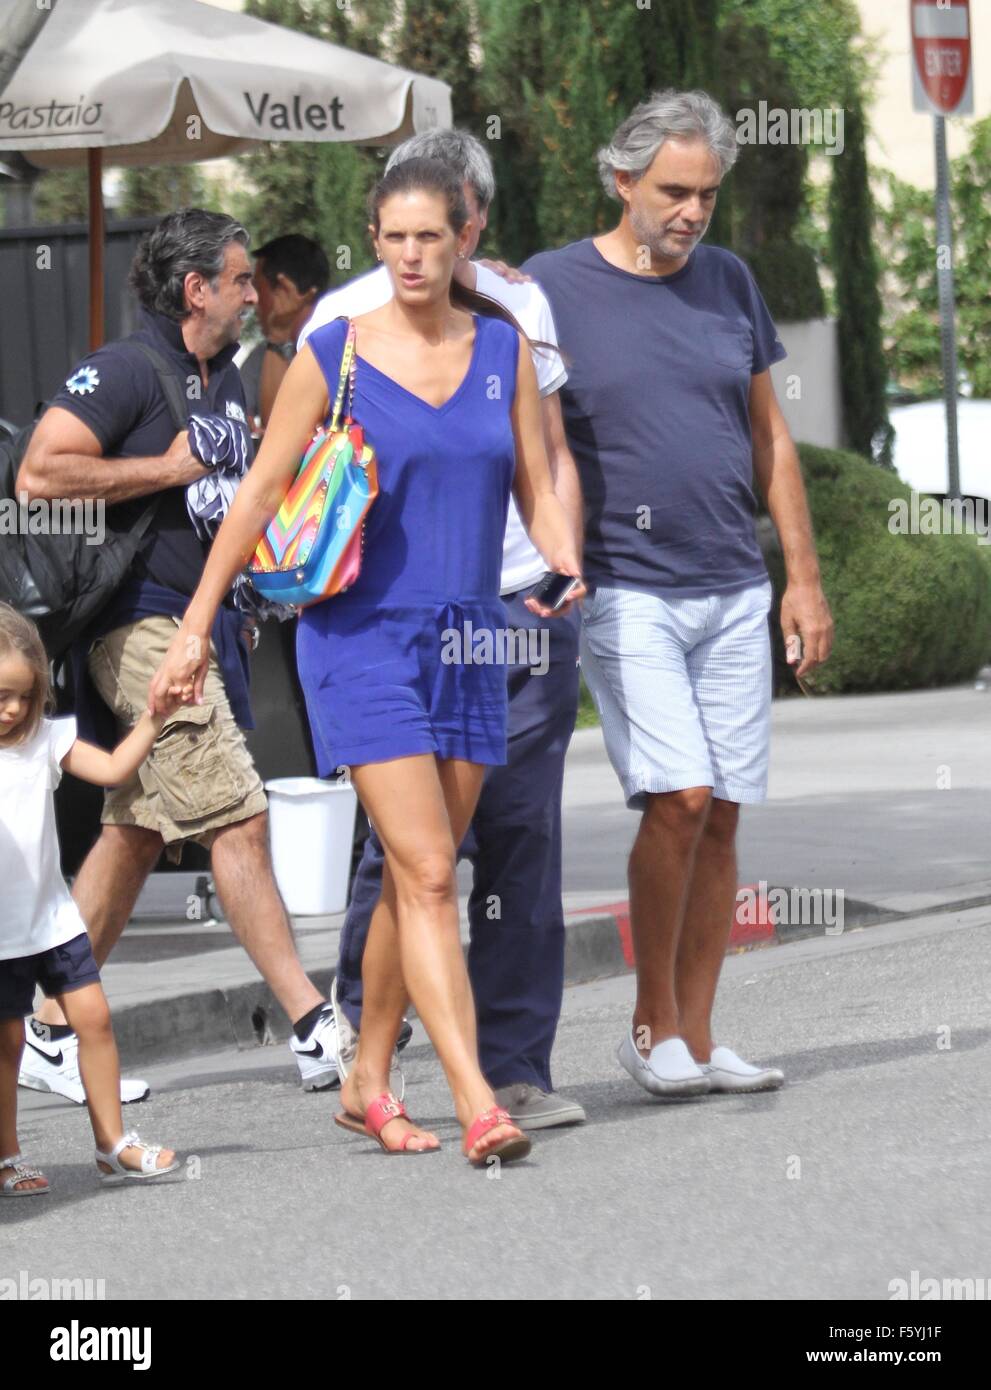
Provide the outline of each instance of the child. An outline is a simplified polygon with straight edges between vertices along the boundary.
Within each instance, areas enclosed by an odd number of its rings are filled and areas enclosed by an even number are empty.
[[[75,719],[46,719],[50,701],[48,660],[36,626],[7,605],[0,602],[0,1197],[42,1195],[50,1186],[39,1170],[22,1164],[16,1130],[17,1079],[24,1042],[24,1015],[31,1011],[36,984],[57,1001],[79,1038],[80,1070],[97,1147],[96,1160],[102,1181],[110,1183],[157,1177],[180,1166],[173,1151],[141,1143],[135,1133],[124,1134],[119,1095],[119,1063],[108,1007],[84,923],[61,875],[53,795],[64,768],[77,777],[100,786],[113,786],[129,779],[148,756],[167,715],[145,715],[112,754],[76,738]],[[170,696],[169,709],[179,703]]]

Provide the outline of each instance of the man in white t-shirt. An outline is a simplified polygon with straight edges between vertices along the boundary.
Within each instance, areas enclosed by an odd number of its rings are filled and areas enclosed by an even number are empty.
[[[561,802],[565,753],[574,727],[578,698],[578,614],[542,621],[524,607],[524,598],[547,568],[522,526],[514,500],[510,497],[501,582],[507,628],[526,630],[527,639],[515,648],[528,654],[528,664],[508,665],[509,709],[508,764],[490,769],[462,853],[473,862],[474,880],[469,906],[470,933],[469,968],[477,1010],[479,1051],[483,1072],[513,1121],[529,1129],[579,1123],[586,1118],[580,1105],[554,1093],[549,1064],[563,993],[564,926],[561,896]],[[543,292],[533,282],[511,283],[471,260],[485,226],[496,184],[485,146],[465,131],[443,129],[412,137],[394,150],[386,168],[413,157],[436,158],[456,169],[463,178],[472,234],[468,258],[457,262],[455,274],[465,285],[507,306],[530,340],[557,345],[553,316]],[[365,844],[341,938],[336,991],[339,1054],[345,1067],[361,1015],[361,961],[371,916],[381,888],[383,850],[373,829]],[[581,541],[582,505],[577,471],[565,438],[558,392],[568,376],[558,353],[535,349],[533,357],[542,399],[545,441],[555,487]],[[355,317],[384,305],[392,295],[390,276],[383,265],[322,296],[299,338],[299,348],[314,329],[340,316]]]

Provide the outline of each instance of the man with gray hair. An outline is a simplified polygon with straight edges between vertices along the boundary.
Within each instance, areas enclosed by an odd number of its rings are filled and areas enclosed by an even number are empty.
[[[737,892],[735,841],[740,806],[766,796],[771,692],[771,658],[767,617],[773,596],[755,531],[754,476],[780,536],[787,572],[780,622],[800,677],[827,658],[833,626],[822,588],[798,458],[775,397],[768,368],[786,355],[747,265],[726,250],[702,245],[721,182],[738,154],[733,126],[707,93],[666,91],[650,96],[619,127],[598,160],[604,187],[623,207],[613,231],[532,257],[524,267],[548,294],[570,371],[562,396],[567,437],[579,467],[586,507],[582,666],[602,719],[606,747],[630,808],[642,813],[629,864],[630,914],[637,968],[637,993],[631,1026],[618,1049],[619,1062],[649,1093],[660,1096],[763,1090],[782,1084],[781,1071],[745,1062],[727,1046],[713,1046],[711,1015]]]
[[[508,634],[522,633],[526,640],[513,642],[506,666],[509,701],[508,763],[488,771],[462,855],[471,859],[474,875],[468,910],[470,933],[468,963],[478,1020],[479,1055],[484,1074],[514,1122],[531,1129],[581,1123],[585,1117],[581,1105],[553,1091],[551,1054],[563,996],[564,926],[561,892],[561,806],[564,760],[576,718],[578,699],[578,624],[575,612],[555,620],[539,619],[525,607],[526,597],[545,569],[510,498],[500,587]],[[532,283],[508,284],[485,266],[470,261],[486,224],[496,184],[488,152],[474,136],[459,129],[440,129],[412,137],[392,151],[387,168],[412,158],[436,158],[461,176],[472,235],[465,259],[457,261],[455,275],[467,288],[496,299],[509,309],[529,339],[557,345],[553,321],[544,294]],[[361,963],[371,915],[381,890],[383,850],[373,828],[364,847],[342,933],[335,989],[341,1068],[347,1068],[362,1007]],[[573,522],[580,549],[581,503],[577,472],[564,436],[558,392],[567,378],[559,353],[535,348],[533,356],[542,402],[545,441],[556,492]],[[385,304],[393,294],[388,272],[383,265],[322,298],[299,343],[318,326],[342,315],[353,317]]]
[[[226,439],[232,449],[250,449],[241,381],[233,360],[243,319],[257,301],[244,227],[223,214],[190,208],[171,213],[143,238],[130,272],[141,307],[135,334],[97,349],[74,369],[37,425],[16,484],[34,498],[99,498],[115,510],[117,527],[139,527],[154,506],[131,570],[77,650],[77,709],[85,737],[113,742],[134,724],[146,706],[147,690],[200,578],[210,546],[191,515],[187,487],[208,477],[215,458],[203,462],[192,446]],[[324,1089],[336,1079],[332,1048],[325,1046],[334,1029],[329,1005],[302,970],[270,861],[266,797],[240,729],[253,727],[248,699],[248,624],[229,600],[212,633],[211,664],[202,706],[183,705],[166,722],[147,763],[130,782],[106,792],[100,836],[75,877],[73,892],[102,966],[122,933],[145,881],[164,849],[176,863],[187,840],[208,848],[219,898],[233,930],[295,1026],[291,1041],[305,1089]],[[29,1026],[20,1084],[83,1102],[76,1041],[58,1007],[49,1000]],[[179,397],[203,427],[179,429],[165,390],[171,376]],[[146,1082],[122,1081],[122,1101],[144,1099]]]

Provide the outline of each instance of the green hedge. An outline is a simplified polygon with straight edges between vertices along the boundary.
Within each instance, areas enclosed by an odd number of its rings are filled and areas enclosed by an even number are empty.
[[[814,685],[818,692],[875,692],[929,687],[969,680],[991,656],[991,547],[978,545],[975,536],[894,534],[888,529],[891,499],[912,497],[909,487],[857,454],[801,444],[799,451],[808,495],[825,590],[837,629],[831,659],[815,674]],[[783,565],[776,544],[764,550],[778,597],[783,589]],[[777,634],[779,671],[782,658]]]

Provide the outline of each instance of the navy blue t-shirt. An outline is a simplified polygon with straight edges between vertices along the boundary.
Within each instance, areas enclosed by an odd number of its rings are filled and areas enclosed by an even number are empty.
[[[560,393],[566,432],[583,484],[586,525],[584,572],[588,583],[690,596],[732,591],[763,580],[767,574],[756,537],[749,399],[751,377],[786,356],[766,306],[746,265],[730,251],[698,245],[682,269],[665,277],[633,274],[609,264],[589,239],[531,257],[524,266],[548,296],[569,375]]]
[[[166,453],[178,433],[153,365],[141,352],[128,348],[126,339],[105,344],[83,359],[49,403],[70,411],[94,432],[106,457],[156,457]],[[184,596],[192,595],[202,574],[209,546],[198,538],[189,517],[183,485],[165,490],[132,569],[133,580],[149,579]],[[214,412],[229,418],[246,419],[245,400],[239,372],[233,361],[238,344],[229,345],[208,361],[208,383],[203,386],[197,358],[186,349],[180,324],[162,315],[140,309],[140,328],[131,336],[150,345],[170,363],[180,379],[201,393],[190,400],[190,413]],[[121,529],[141,515],[151,498],[150,494],[117,505],[107,513]]]

